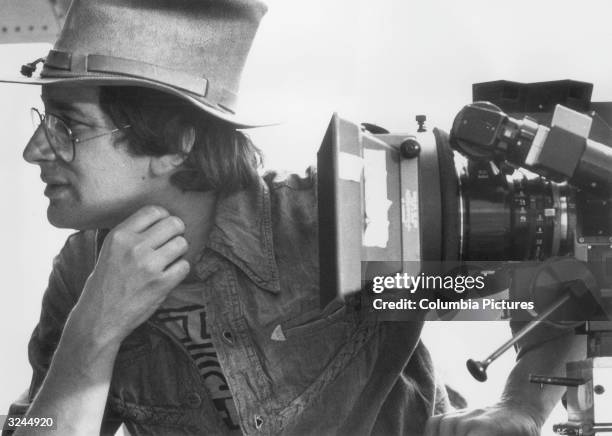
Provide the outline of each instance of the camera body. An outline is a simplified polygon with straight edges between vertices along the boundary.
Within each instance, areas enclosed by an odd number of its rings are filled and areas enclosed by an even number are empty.
[[[536,310],[528,316],[549,316],[551,307],[570,292],[580,296],[563,307],[561,319],[550,316],[551,322],[572,321],[588,339],[588,359],[567,364],[567,378],[535,376],[534,381],[568,385],[567,404],[569,421],[554,428],[560,434],[590,435],[606,429],[599,424],[609,422],[612,345],[612,169],[612,104],[590,102],[592,85],[579,82],[563,81],[534,84],[495,82],[474,85],[474,101],[489,100],[468,105],[457,115],[450,135],[438,129],[426,132],[420,120],[417,132],[391,134],[376,126],[355,124],[334,115],[318,154],[318,190],[320,229],[321,303],[323,307],[334,299],[346,299],[361,290],[376,277],[400,274],[446,274],[449,270],[474,263],[490,274],[485,295],[508,289],[505,299],[536,299]],[[516,319],[513,311],[504,315]]]
[[[391,134],[379,128],[354,124],[334,115],[319,152],[318,161],[322,303],[359,291],[375,275],[443,271],[445,262],[503,262],[512,267],[515,262],[541,261],[558,256],[571,256],[589,264],[601,288],[612,288],[612,148],[595,140],[612,140],[612,132],[602,117],[592,111],[587,115],[557,105],[559,100],[583,109],[589,106],[591,86],[580,82],[563,81],[526,85],[493,82],[501,97],[494,101],[509,106],[517,118],[522,108],[529,115],[522,119],[514,118],[492,103],[468,105],[457,115],[450,136],[439,129]],[[491,84],[484,84],[485,96],[494,97]],[[516,99],[531,102],[520,107]],[[532,91],[523,93],[521,85]],[[601,110],[607,116],[612,110]]]
[[[609,145],[612,133],[607,120],[593,110],[583,113],[555,103],[547,92],[547,101],[538,107],[554,106],[552,113],[541,113],[537,118],[533,112],[506,114],[495,104],[488,102],[478,102],[464,107],[455,118],[451,134],[453,147],[467,156],[481,177],[472,177],[466,185],[472,187],[467,200],[475,203],[477,197],[485,201],[483,193],[505,183],[499,179],[507,178],[506,189],[510,213],[514,220],[511,225],[516,231],[512,240],[533,252],[504,251],[500,258],[510,260],[544,260],[553,256],[572,256],[588,264],[602,288],[611,288],[612,281],[612,149]],[[590,95],[590,85],[578,82],[562,81],[569,91],[564,95]],[[570,104],[583,110],[589,106],[589,101],[568,100]],[[609,116],[610,104],[598,103],[597,110]],[[559,86],[559,82],[536,84],[538,90]],[[472,227],[478,233],[484,226],[476,221]],[[517,109],[500,98],[496,103],[505,103],[513,110]],[[483,255],[490,258],[496,254],[489,251]],[[476,248],[471,255],[482,256]],[[489,84],[487,91],[480,94],[491,94]],[[488,175],[483,166],[491,169]],[[535,221],[530,216],[530,212],[535,214]],[[527,171],[530,176],[521,175]]]

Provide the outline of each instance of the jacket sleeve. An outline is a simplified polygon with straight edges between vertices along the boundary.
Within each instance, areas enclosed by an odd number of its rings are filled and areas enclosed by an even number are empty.
[[[70,312],[78,300],[85,283],[95,264],[96,254],[96,233],[92,231],[74,233],[67,240],[63,248],[53,261],[53,268],[49,278],[48,286],[43,296],[40,319],[31,336],[28,347],[28,353],[29,361],[33,371],[30,385],[27,391],[9,407],[9,415],[24,415],[40,388],[45,378],[55,351],[61,337],[64,325]],[[113,434],[120,423],[110,427],[109,432],[105,431],[108,424],[103,425],[103,434]],[[2,436],[12,435],[12,431],[4,430]],[[107,414],[110,420],[110,413],[107,409]]]

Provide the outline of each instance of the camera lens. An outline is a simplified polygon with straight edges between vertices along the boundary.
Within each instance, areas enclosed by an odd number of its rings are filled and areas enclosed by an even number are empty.
[[[511,177],[499,171],[488,162],[478,162],[470,161],[460,178],[461,256],[463,260],[513,260],[518,261],[543,260],[552,256],[561,256],[571,253],[573,245],[573,230],[576,220],[575,191],[564,184],[559,184],[545,180],[540,177],[528,177],[517,172]]]

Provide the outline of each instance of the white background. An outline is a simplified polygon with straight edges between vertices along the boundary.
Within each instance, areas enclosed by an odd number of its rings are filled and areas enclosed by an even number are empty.
[[[453,1],[363,0],[273,0],[262,25],[243,79],[243,108],[265,119],[286,121],[281,125],[251,132],[254,140],[266,153],[268,167],[300,171],[315,160],[315,153],[332,112],[337,111],[348,120],[373,122],[391,130],[414,131],[416,114],[428,114],[428,127],[436,126],[448,130],[456,112],[471,99],[471,83],[502,79],[529,82],[570,78],[595,83],[593,101],[612,101],[611,8],[607,1],[521,1],[503,2],[476,0]],[[30,374],[26,353],[27,340],[39,314],[40,301],[51,265],[52,256],[58,252],[68,232],[52,228],[45,219],[46,202],[38,169],[21,161],[21,152],[31,131],[28,108],[38,103],[39,88],[0,84],[0,196],[3,205],[0,214],[0,261],[2,277],[0,300],[0,411],[6,410],[11,400],[28,386]],[[472,406],[480,406],[497,400],[514,357],[509,353],[490,368],[491,381],[483,385],[471,380],[463,365],[468,357],[483,358],[508,337],[509,329],[504,323],[439,323],[427,327],[424,336],[445,379],[465,394]],[[42,45],[0,46],[1,72],[15,71],[15,66],[45,54],[49,47]],[[553,421],[564,420],[563,412],[558,410]],[[552,434],[549,422],[543,434]]]

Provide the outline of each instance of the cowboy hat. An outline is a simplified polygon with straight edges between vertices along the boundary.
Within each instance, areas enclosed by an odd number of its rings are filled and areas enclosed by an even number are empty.
[[[161,90],[185,99],[210,114],[240,127],[252,127],[257,126],[236,114],[237,93],[241,74],[259,23],[267,9],[263,2],[255,0],[74,0],[68,12],[65,23],[53,48],[47,56],[22,67],[22,77],[0,78],[0,82],[6,82],[43,85],[47,84],[78,83],[82,84],[142,86]],[[40,74],[34,75],[38,62],[43,64]]]

